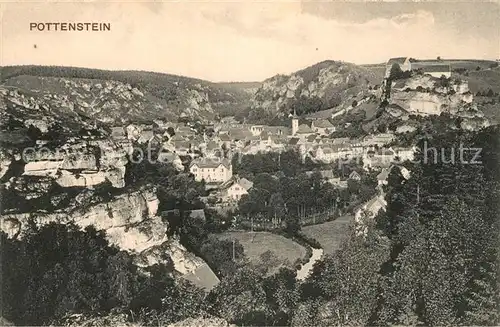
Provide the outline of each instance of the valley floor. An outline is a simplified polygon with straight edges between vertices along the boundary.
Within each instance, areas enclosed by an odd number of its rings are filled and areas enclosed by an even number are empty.
[[[250,263],[258,265],[264,264],[269,267],[269,273],[277,272],[282,267],[288,267],[294,269],[294,263],[299,259],[305,258],[307,253],[305,247],[283,236],[267,232],[261,232],[236,231],[232,232],[228,232],[218,235],[219,238],[231,240],[236,238],[243,247],[245,255],[249,259]],[[263,256],[267,251],[269,255]]]
[[[325,222],[325,223],[307,226],[302,227],[302,233],[308,237],[313,238],[318,241],[321,245],[323,249],[325,254],[330,254],[339,249],[340,245],[342,241],[346,236],[348,231],[348,227],[352,217],[353,216],[347,215],[338,218],[332,221]]]

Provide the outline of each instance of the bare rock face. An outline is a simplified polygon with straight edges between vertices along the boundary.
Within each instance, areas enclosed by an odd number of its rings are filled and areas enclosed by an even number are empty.
[[[98,230],[103,230],[107,231],[116,228],[127,228],[123,230],[124,234],[135,228],[146,235],[143,239],[149,242],[154,239],[153,234],[162,232],[162,229],[158,230],[160,219],[156,216],[158,205],[158,200],[155,195],[154,190],[150,189],[145,189],[129,193],[120,194],[107,201],[103,201],[91,192],[76,197],[66,210],[49,213],[38,212],[34,213],[23,213],[7,214],[3,215],[3,219],[17,220],[20,225],[22,230],[27,226],[28,218],[33,217],[35,223],[42,225],[52,222],[65,223],[71,221],[83,228],[89,226],[93,226]],[[127,240],[125,236],[121,235],[117,238],[111,237],[117,235],[116,230],[108,236],[108,240],[112,243],[130,250],[136,251],[137,249],[131,246],[126,245]],[[156,230],[150,230],[147,224],[151,224],[155,226]],[[164,240],[160,237],[158,245]],[[162,222],[163,231],[166,227]],[[132,232],[137,236],[137,231]],[[156,243],[150,245],[156,245]]]
[[[283,75],[278,75],[267,80],[261,86],[255,93],[252,103],[252,109],[259,109],[269,112],[274,112],[285,111],[300,98],[316,98],[320,100],[323,105],[323,109],[339,106],[339,110],[349,105],[355,99],[359,100],[370,94],[369,86],[381,83],[382,77],[368,69],[348,63],[331,61],[325,61],[299,71],[287,76]]]
[[[117,195],[108,200],[104,201],[91,191],[80,193],[66,209],[52,213],[37,212],[33,213],[15,213],[2,215],[0,228],[12,238],[22,237],[30,219],[40,226],[53,222],[60,223],[67,223],[72,222],[83,229],[88,226],[93,226],[98,230],[104,230],[109,243],[136,255],[136,263],[141,266],[149,266],[158,263],[172,263],[175,270],[183,276],[196,276],[193,282],[206,289],[208,284],[212,287],[219,281],[203,260],[190,253],[177,240],[169,240],[166,233],[168,225],[157,214],[159,202],[154,188],[145,188],[134,192]],[[201,267],[204,273],[197,276]]]
[[[13,155],[4,149],[0,149],[0,178],[1,178],[6,174],[9,169],[13,159]]]
[[[470,116],[470,110],[463,108],[469,108],[474,96],[470,93],[467,81],[459,80],[444,80],[427,75],[417,75],[410,78],[393,82],[391,90],[390,103],[398,106],[406,110],[409,114],[426,115],[439,115],[444,112],[461,116],[463,111],[469,111]],[[474,116],[480,115],[480,111],[476,110]]]
[[[104,316],[98,316],[90,317],[86,314],[80,314],[72,314],[62,318],[54,324],[49,325],[52,327],[58,326],[75,327],[101,327],[112,326],[135,327],[142,327],[143,325],[134,322],[130,322],[127,315],[122,313],[119,314],[115,313],[111,313]]]
[[[47,194],[54,186],[54,182],[52,178],[41,176],[42,177],[24,176],[18,177],[13,177],[5,184],[6,188],[15,191],[19,195],[28,200],[32,199],[36,199],[41,197]]]
[[[123,141],[119,143],[115,143],[110,140],[96,140],[88,142],[73,142],[67,143],[55,149],[49,149],[43,146],[33,148],[29,151],[25,151],[23,158],[26,163],[23,175],[30,176],[41,176],[52,177],[61,187],[90,187],[101,184],[108,181],[116,188],[123,188],[125,185],[124,179],[125,173],[125,166],[128,161],[127,156],[131,151],[131,143]]]

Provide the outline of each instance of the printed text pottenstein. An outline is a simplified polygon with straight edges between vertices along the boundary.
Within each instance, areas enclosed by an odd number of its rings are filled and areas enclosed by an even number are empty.
[[[111,23],[95,22],[30,22],[30,31],[111,31]]]

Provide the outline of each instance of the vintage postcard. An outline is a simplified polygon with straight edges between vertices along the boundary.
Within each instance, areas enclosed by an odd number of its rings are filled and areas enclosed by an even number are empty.
[[[498,1],[247,1],[140,1],[0,1],[0,325],[49,326],[485,326],[500,326],[500,5]]]

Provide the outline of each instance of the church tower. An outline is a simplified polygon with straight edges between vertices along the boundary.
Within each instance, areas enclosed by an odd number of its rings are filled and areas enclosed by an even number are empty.
[[[298,129],[299,125],[299,119],[297,115],[295,109],[292,118],[292,136],[295,135]]]

